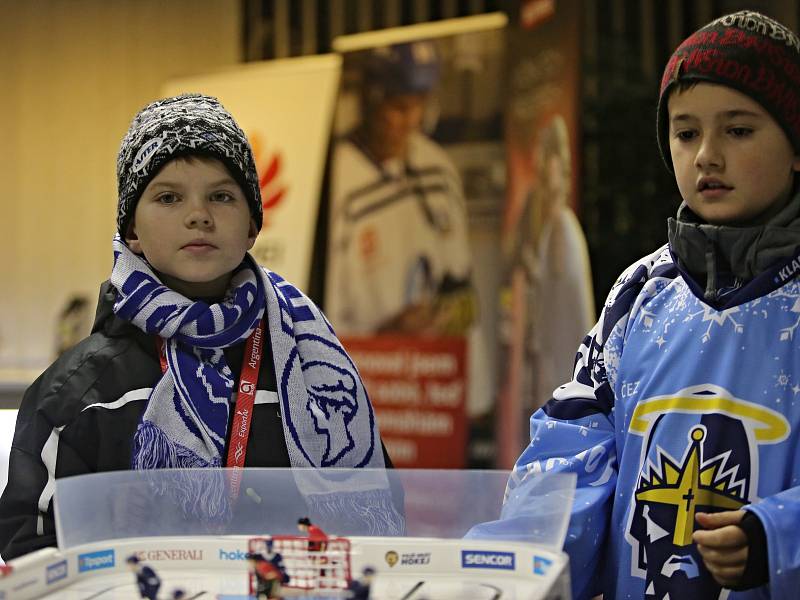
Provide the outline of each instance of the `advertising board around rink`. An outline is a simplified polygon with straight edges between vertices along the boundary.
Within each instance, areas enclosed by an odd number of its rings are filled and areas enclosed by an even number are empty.
[[[227,593],[237,593],[236,584],[241,577],[242,587],[247,577],[247,563],[243,558],[247,548],[248,536],[197,536],[181,538],[135,538],[98,542],[66,550],[44,549],[10,562],[13,572],[0,580],[0,599],[26,600],[36,598],[51,598],[80,584],[81,589],[89,589],[87,581],[94,578],[112,578],[117,582],[130,578],[124,558],[131,555],[144,556],[147,564],[156,570],[167,586],[176,581],[175,572],[185,578],[192,572],[226,580],[222,585]],[[563,553],[525,543],[427,538],[393,538],[353,536],[351,540],[351,569],[355,575],[368,565],[376,569],[378,578],[399,585],[405,580],[436,582],[451,580],[501,581],[524,593],[515,597],[534,600],[552,597],[569,598],[568,558]],[[536,571],[536,564],[547,564],[550,568]]]

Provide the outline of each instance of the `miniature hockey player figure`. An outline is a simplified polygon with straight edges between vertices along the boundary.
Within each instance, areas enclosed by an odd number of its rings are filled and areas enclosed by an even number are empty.
[[[172,600],[185,600],[187,596],[186,597],[186,592],[182,589],[175,589],[172,594]]]
[[[266,559],[263,555],[251,552],[246,555],[250,570],[256,579],[256,588],[255,593],[258,600],[266,599],[268,600],[280,598],[281,585],[284,574],[282,574],[280,569],[271,561]]]
[[[266,548],[267,552],[262,556],[276,568],[280,575],[280,582],[286,585],[289,581],[289,575],[285,566],[282,555],[280,553],[273,550],[273,540],[270,539],[266,541]]]
[[[307,517],[298,519],[297,526],[301,533],[305,534],[308,538],[308,543],[309,561],[312,566],[320,566],[319,577],[322,581],[327,576],[327,570],[324,566],[328,564],[328,559],[324,553],[327,547],[328,536],[321,528],[311,523]]]
[[[328,537],[326,533],[319,527],[311,523],[307,517],[299,518],[297,524],[299,530],[309,538],[308,550],[320,552],[325,550]]]
[[[0,579],[11,574],[13,570],[13,569],[10,565],[4,564],[0,564]]]
[[[156,600],[158,591],[161,585],[161,580],[152,568],[141,563],[139,558],[135,555],[131,555],[125,560],[131,570],[136,576],[136,582],[139,589],[140,597],[150,600]]]
[[[371,584],[375,574],[375,568],[368,566],[362,570],[362,575],[361,577],[350,582],[348,587],[349,593],[348,597],[354,600],[369,600]]]

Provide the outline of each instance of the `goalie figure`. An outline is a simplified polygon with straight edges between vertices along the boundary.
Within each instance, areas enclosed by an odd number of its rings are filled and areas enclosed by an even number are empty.
[[[265,598],[269,600],[280,598],[281,586],[290,580],[283,562],[283,558],[281,554],[273,551],[273,540],[267,540],[266,544],[267,554],[263,554],[251,552],[246,555],[251,573],[256,578],[256,599],[261,600]]]

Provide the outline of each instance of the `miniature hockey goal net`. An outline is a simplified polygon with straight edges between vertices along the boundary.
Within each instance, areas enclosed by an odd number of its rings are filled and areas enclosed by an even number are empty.
[[[346,589],[351,579],[350,560],[350,541],[345,538],[329,538],[322,548],[315,550],[315,543],[302,536],[275,536],[252,538],[248,542],[248,552],[267,555],[267,540],[272,540],[273,546],[272,551],[281,555],[290,580],[283,587],[309,590],[314,589]],[[250,574],[250,593],[253,594],[256,588],[255,576]]]

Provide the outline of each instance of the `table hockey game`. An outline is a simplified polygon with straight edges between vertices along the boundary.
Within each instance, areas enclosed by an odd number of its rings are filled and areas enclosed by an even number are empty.
[[[129,515],[131,490],[149,488],[140,480],[132,487],[136,472],[91,475],[102,478],[102,486],[84,476],[57,481],[56,512],[60,548],[47,548],[10,561],[0,581],[0,600],[25,600],[35,598],[74,600],[138,599],[139,595],[134,576],[125,561],[132,555],[156,571],[161,580],[158,599],[172,599],[174,590],[183,590],[185,599],[226,600],[253,598],[254,586],[246,558],[248,552],[262,553],[268,539],[283,557],[290,579],[280,592],[283,598],[348,598],[348,582],[359,577],[366,566],[375,569],[369,598],[389,600],[491,599],[496,600],[570,600],[568,557],[560,550],[566,521],[544,536],[537,531],[538,544],[516,534],[512,540],[489,536],[471,537],[468,533],[477,522],[498,522],[502,486],[509,473],[436,471],[392,474],[403,477],[405,536],[359,535],[337,535],[334,522],[327,524],[328,541],[322,550],[309,549],[308,537],[287,531],[297,521],[297,501],[288,499],[259,516],[260,523],[247,524],[248,535],[174,535],[175,527],[158,523],[165,535],[130,536],[131,528],[124,530],[124,537],[114,537],[114,506],[120,504],[119,493],[125,493]],[[287,476],[296,484],[297,474],[267,472],[245,482],[244,503],[261,497],[265,489],[287,489]],[[538,501],[549,525],[553,524],[552,505],[564,512],[563,490],[548,490]],[[142,518],[155,522],[166,507],[147,504],[141,512]],[[151,532],[143,521],[132,529]],[[452,504],[448,504],[444,488],[454,494]],[[357,485],[363,485],[364,474],[359,472]],[[456,498],[465,498],[465,506],[456,505]],[[266,515],[276,515],[273,521],[261,520]],[[561,537],[554,544],[552,532]]]
[[[320,567],[306,558],[295,562],[289,569],[292,579],[300,578],[301,587],[285,587],[282,596],[288,598],[347,598],[345,575],[359,573],[368,563],[378,571],[371,587],[371,598],[390,600],[479,599],[553,600],[569,598],[569,583],[566,557],[560,553],[526,544],[423,538],[353,538],[349,539],[349,554],[329,557],[325,576],[329,581],[320,581]],[[9,600],[37,598],[72,600],[139,599],[134,579],[124,562],[126,557],[134,553],[158,573],[162,580],[159,598],[170,598],[174,589],[184,589],[187,598],[226,600],[250,598],[249,575],[245,559],[250,537],[139,538],[91,544],[62,552],[55,549],[46,549],[11,562],[14,572],[0,581],[0,597]]]

